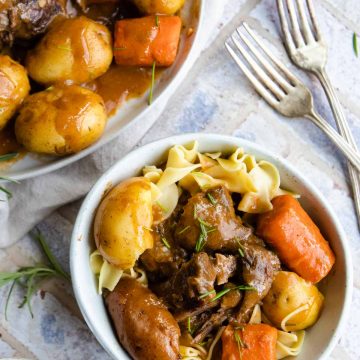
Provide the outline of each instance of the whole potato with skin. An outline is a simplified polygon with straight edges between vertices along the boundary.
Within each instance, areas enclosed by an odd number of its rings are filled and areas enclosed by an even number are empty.
[[[141,12],[148,14],[161,14],[172,15],[179,11],[184,4],[185,0],[134,0],[134,2]]]
[[[30,91],[30,86],[26,70],[23,66],[6,55],[0,55],[0,130],[4,127],[14,114]]]
[[[69,86],[56,86],[52,87],[47,90],[30,95],[24,102],[15,121],[15,132],[18,142],[24,146],[28,151],[53,155],[65,155],[78,152],[94,143],[103,133],[106,123],[107,117],[102,98],[97,94],[89,90],[76,85]]]
[[[141,284],[135,279],[127,277],[123,277],[119,282],[115,289],[106,297],[105,301],[109,312],[114,324],[118,337],[122,345],[129,353],[134,360],[177,360],[181,359],[179,348],[180,329],[178,324],[166,307],[149,289]]]
[[[40,41],[35,48],[28,53],[26,60],[26,64],[30,77],[42,84],[48,85],[69,80],[76,84],[87,82],[96,78],[105,73],[111,64],[113,55],[112,50],[112,41],[110,32],[105,26],[83,16],[65,20],[54,25],[44,37]]]
[[[113,188],[105,197],[102,201],[96,213],[94,225],[94,234],[97,247],[104,258],[112,264],[124,270],[133,267],[137,259],[145,250],[153,247],[153,236],[151,230],[153,221],[152,206],[152,195],[150,181],[142,177],[135,177],[122,182]]]
[[[309,308],[300,312],[289,319],[286,325],[287,331],[294,331],[306,329],[314,324],[317,320],[323,305],[324,298],[316,286],[306,281],[293,272],[280,271],[276,276],[274,280],[271,288],[267,295],[263,300],[263,304],[262,308],[265,314],[271,322],[279,328],[283,319],[292,312],[304,305],[308,304]]]

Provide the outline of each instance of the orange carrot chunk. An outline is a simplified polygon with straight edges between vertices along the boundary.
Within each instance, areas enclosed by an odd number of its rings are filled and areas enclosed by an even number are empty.
[[[181,19],[177,16],[148,16],[142,18],[121,20],[116,22],[115,27],[114,54],[116,63],[120,65],[143,66],[150,66],[155,62],[157,66],[169,66],[175,61],[180,37],[181,25]]]
[[[304,279],[314,283],[316,283],[323,279],[330,271],[335,261],[335,257],[328,243],[321,234],[319,229],[304,210],[296,199],[288,195],[284,195],[273,198],[273,210],[260,215],[257,225],[257,234],[275,249],[280,259],[287,267],[295,272]]]
[[[240,329],[236,329],[230,325],[226,327],[222,335],[222,360],[276,360],[276,353],[277,331],[275,328],[265,324],[249,324]]]

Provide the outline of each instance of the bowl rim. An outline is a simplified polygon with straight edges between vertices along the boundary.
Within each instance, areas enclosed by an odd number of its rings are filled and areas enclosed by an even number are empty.
[[[17,173],[11,174],[11,178],[18,181],[28,179],[47,174],[65,167],[76,162],[81,159],[93,153],[112,141],[131,125],[146,117],[150,110],[150,109],[156,111],[156,107],[162,106],[165,107],[169,99],[174,93],[194,64],[200,53],[196,54],[196,50],[200,49],[201,50],[199,41],[201,38],[203,29],[205,14],[205,8],[207,0],[197,0],[199,3],[198,22],[194,36],[194,38],[189,51],[176,74],[170,79],[168,83],[157,97],[154,98],[150,106],[145,107],[143,111],[139,112],[134,118],[127,122],[118,130],[110,133],[106,141],[101,141],[101,137],[93,144],[77,153],[63,157],[55,161],[50,162],[30,170],[21,170]],[[120,106],[112,117],[119,117]],[[0,184],[2,181],[0,178]],[[163,109],[159,112],[161,113]]]
[[[221,141],[239,146],[252,149],[275,161],[288,170],[311,192],[319,203],[326,209],[339,237],[339,241],[343,251],[346,274],[344,297],[343,306],[339,315],[339,320],[330,340],[317,360],[326,360],[335,347],[343,332],[347,320],[349,316],[352,299],[353,287],[353,273],[352,258],[348,241],[342,226],[334,211],[322,193],[304,176],[290,163],[282,157],[264,149],[261,145],[238,137],[211,133],[188,133],[183,134],[165,137],[146,144],[131,151],[119,160],[100,176],[85,198],[78,213],[72,232],[70,248],[70,270],[72,278],[72,285],[76,300],[82,314],[88,326],[103,348],[115,359],[114,355],[106,345],[93,324],[91,318],[84,307],[81,294],[78,290],[76,275],[76,257],[73,255],[79,242],[78,237],[83,216],[94,210],[88,204],[91,200],[93,195],[99,191],[104,189],[103,183],[103,179],[105,179],[116,170],[120,163],[126,162],[128,158],[134,155],[151,149],[155,147],[167,144],[169,148],[175,144],[185,144],[195,140],[201,142],[202,140],[211,141]]]

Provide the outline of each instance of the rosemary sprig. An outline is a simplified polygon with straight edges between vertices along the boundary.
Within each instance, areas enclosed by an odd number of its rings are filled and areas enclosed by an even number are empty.
[[[216,296],[211,299],[211,302],[215,301],[219,299],[231,291],[236,290],[255,290],[255,288],[251,286],[245,285],[240,285],[233,287],[224,289],[217,293],[216,292]],[[203,298],[210,295],[210,294],[215,292],[215,290],[211,291],[211,292],[201,295],[200,298]]]
[[[217,203],[217,202],[214,198],[210,193],[207,193],[206,195],[209,200],[212,204],[213,205],[215,206]]]
[[[358,53],[358,51],[357,36],[355,32],[353,34],[353,49],[356,56],[357,58],[358,56],[359,51]]]
[[[121,46],[119,47],[115,47],[114,46],[113,51],[117,51],[126,50],[126,47],[125,46]]]
[[[200,218],[198,216],[197,219],[199,222],[200,229],[200,233],[197,241],[195,246],[195,250],[196,252],[200,252],[203,248],[204,247],[207,240],[208,234],[214,231],[216,231],[216,228],[213,227],[209,224]],[[196,209],[194,206],[194,210]]]
[[[211,294],[215,294],[216,292],[214,289],[212,290],[207,292],[199,296],[199,299],[202,299],[211,295]]]
[[[243,348],[247,348],[246,344],[243,341],[238,333],[238,330],[235,329],[234,333],[234,337],[237,344],[238,349],[240,357],[241,360],[242,358],[242,350]]]
[[[7,153],[9,154],[0,155],[0,162],[10,160],[14,158],[19,154],[15,152],[13,153]],[[9,190],[2,186],[0,186],[0,192],[2,192],[6,194],[9,199],[12,197],[12,193]],[[19,184],[19,181],[13,179],[8,177],[2,176],[0,176],[0,180],[3,180]]]
[[[0,272],[0,287],[4,286],[9,283],[12,283],[5,304],[5,319],[7,319],[7,311],[11,295],[14,288],[15,284],[22,285],[26,290],[23,301],[19,306],[20,309],[26,304],[32,317],[33,317],[33,314],[31,306],[31,298],[38,288],[39,284],[39,280],[52,276],[58,276],[70,280],[70,276],[62,268],[52,253],[41,233],[39,232],[34,237],[39,243],[48,260],[49,265],[39,264],[34,266],[24,267],[15,272]]]
[[[155,23],[156,27],[159,27],[159,17],[157,14],[155,17]]]
[[[151,105],[153,97],[153,95],[155,79],[156,62],[154,60],[152,67],[151,83],[149,95],[148,101],[148,105]]]
[[[238,244],[239,247],[238,250],[240,256],[243,257],[245,256],[244,249],[244,248],[240,242],[238,238],[236,238],[236,240]]]
[[[165,246],[169,249],[171,248],[170,244],[168,242],[165,237],[161,237],[161,240]]]
[[[177,233],[179,235],[183,233],[189,229],[191,227],[189,225],[185,227]]]
[[[10,153],[2,155],[0,155],[0,162],[4,161],[8,161],[8,160],[12,159],[18,155],[18,153],[16,152],[12,153]]]
[[[192,335],[193,331],[191,327],[191,317],[188,317],[187,320],[187,328],[188,332]]]

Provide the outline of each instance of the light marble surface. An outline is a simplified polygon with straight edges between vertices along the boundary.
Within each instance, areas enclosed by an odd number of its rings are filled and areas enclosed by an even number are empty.
[[[354,259],[354,294],[351,315],[342,338],[329,359],[336,360],[356,360],[360,358],[359,346],[360,332],[360,264],[356,260],[360,252],[360,238],[349,188],[344,160],[325,136],[306,120],[288,120],[274,113],[258,96],[224,51],[223,42],[235,27],[244,19],[259,32],[276,54],[289,64],[280,39],[277,14],[274,0],[227,0],[224,13],[211,38],[211,42],[159,119],[142,140],[139,145],[173,134],[202,131],[229,134],[253,141],[289,160],[312,181],[327,198],[340,219],[348,236]],[[21,299],[22,293],[20,289],[15,290],[9,309],[8,320],[3,319],[4,297],[8,289],[0,289],[0,358],[8,357],[36,359],[105,359],[109,358],[98,344],[84,323],[74,301],[70,285],[53,280],[42,285],[46,293],[43,299],[38,293],[32,301],[34,314],[33,320],[26,309],[20,311],[16,306]],[[316,5],[320,25],[329,45],[329,56],[328,71],[339,94],[356,139],[360,144],[360,59],[355,57],[352,47],[352,35],[354,31],[360,32],[360,10],[358,0],[316,0]],[[74,220],[81,200],[60,209],[41,223],[39,227],[46,236],[51,247],[65,268],[68,269],[69,240]],[[37,247],[28,236],[6,250],[0,250],[0,270],[10,270],[42,259]],[[332,116],[319,84],[314,78],[294,69],[313,90],[319,112],[333,124]]]

